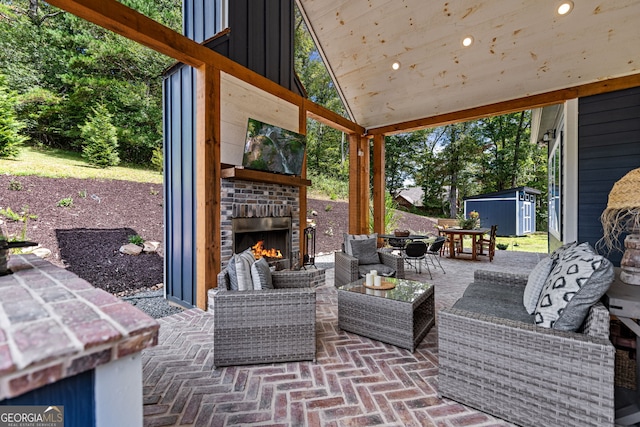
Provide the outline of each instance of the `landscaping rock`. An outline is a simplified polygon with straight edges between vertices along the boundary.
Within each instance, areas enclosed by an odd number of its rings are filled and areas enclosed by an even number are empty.
[[[129,255],[138,255],[142,252],[143,248],[139,246],[132,243],[130,243],[120,247],[119,251],[124,254]]]
[[[143,251],[147,253],[153,253],[157,252],[160,242],[154,241],[144,241]]]

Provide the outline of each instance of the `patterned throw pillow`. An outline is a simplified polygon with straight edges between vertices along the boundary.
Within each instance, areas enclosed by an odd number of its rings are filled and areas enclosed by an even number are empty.
[[[351,241],[352,255],[358,259],[358,265],[379,264],[380,260],[377,250],[377,238],[369,238],[371,239],[353,240]]]
[[[554,265],[555,265],[562,256],[563,255],[565,251],[575,248],[578,245],[576,241],[572,241],[574,242],[567,243],[558,248],[551,253],[549,257],[552,261]]]
[[[523,303],[525,308],[529,314],[534,314],[541,292],[545,285],[548,276],[552,268],[553,262],[549,257],[542,259],[533,269],[529,274],[527,284],[524,291],[523,298]]]
[[[269,289],[273,289],[273,285],[271,271],[268,263],[264,257],[262,257],[251,266],[251,275],[253,283],[253,290]]]
[[[582,243],[564,251],[551,271],[543,289],[535,311],[535,323],[540,326],[561,330],[574,331],[581,326],[591,306],[600,300],[611,284],[614,278],[614,272],[612,264],[605,258],[595,253],[588,243]]]
[[[238,290],[242,291],[247,290],[253,290],[253,282],[251,276],[251,267],[255,261],[255,258],[251,249],[248,249],[243,252],[235,256],[235,267],[237,275],[238,286]]]
[[[353,253],[351,245],[351,241],[356,240],[362,240],[372,238],[377,238],[377,233],[369,234],[354,235],[350,234],[344,233],[344,250],[347,255],[353,256]]]
[[[229,290],[232,290],[237,291],[238,289],[238,282],[235,264],[235,259],[236,255],[232,255],[228,262],[227,267],[228,272],[229,276]]]

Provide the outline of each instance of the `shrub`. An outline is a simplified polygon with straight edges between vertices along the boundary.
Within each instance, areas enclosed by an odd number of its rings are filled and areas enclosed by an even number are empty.
[[[506,250],[508,248],[508,244],[502,243],[497,243],[496,246],[499,250]]]
[[[16,93],[7,89],[4,76],[0,76],[0,158],[13,158],[18,156],[20,144],[28,139],[19,133],[26,125],[17,119],[14,109],[17,99]]]
[[[87,196],[87,191],[85,190],[82,190],[78,191],[78,196],[81,198],[86,198]]]
[[[117,129],[112,123],[112,117],[104,105],[100,104],[93,109],[93,113],[89,118],[85,124],[80,127],[84,144],[82,152],[83,157],[92,165],[103,168],[119,164]]]
[[[22,184],[18,181],[14,180],[11,180],[9,183],[8,189],[12,191],[21,191],[23,188]]]
[[[73,200],[71,197],[67,197],[58,201],[56,205],[59,207],[71,207],[73,204]]]
[[[143,245],[144,241],[144,240],[141,236],[137,235],[131,235],[127,237],[130,244],[131,243],[139,246]]]
[[[162,146],[161,146],[154,149],[152,154],[151,163],[154,168],[155,169],[161,172],[163,171],[164,164],[163,155],[163,150]]]

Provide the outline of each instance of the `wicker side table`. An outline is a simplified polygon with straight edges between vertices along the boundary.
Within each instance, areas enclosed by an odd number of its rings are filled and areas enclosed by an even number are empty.
[[[433,285],[405,279],[384,278],[397,284],[392,290],[374,290],[364,287],[364,279],[338,287],[338,320],[340,329],[413,351],[435,323],[434,312],[434,289]]]

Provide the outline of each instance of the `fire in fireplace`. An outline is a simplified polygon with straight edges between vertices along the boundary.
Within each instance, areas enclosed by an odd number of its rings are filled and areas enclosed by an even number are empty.
[[[264,241],[261,240],[251,247],[254,255],[255,259],[259,259],[262,257],[273,259],[279,259],[284,258],[280,250],[275,248],[265,249],[264,246]]]
[[[284,258],[289,259],[291,256],[291,217],[256,217],[251,218],[235,218],[232,220],[234,253],[239,253],[249,248],[253,249],[256,259],[264,256],[271,259]],[[256,253],[256,248],[260,248],[260,254]],[[269,253],[262,253],[263,250]]]

